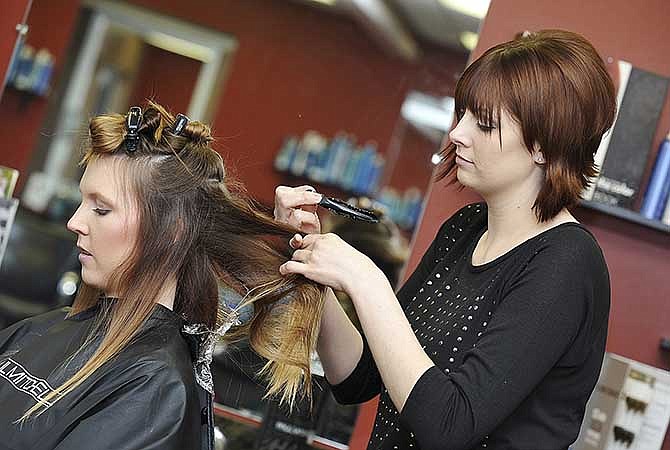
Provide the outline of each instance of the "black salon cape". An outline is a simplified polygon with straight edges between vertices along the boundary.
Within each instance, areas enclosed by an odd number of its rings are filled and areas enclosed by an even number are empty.
[[[30,419],[22,425],[13,423],[40,398],[76,372],[91,355],[100,339],[82,347],[100,307],[94,307],[66,319],[67,307],[28,319],[0,331],[0,450],[73,450],[77,449],[116,450],[160,450],[213,449],[211,396],[195,382],[192,357],[196,343],[181,334],[182,321],[176,314],[158,304],[137,336],[118,356],[101,367],[81,385],[37,417]],[[68,357],[81,347],[83,351],[68,362]]]

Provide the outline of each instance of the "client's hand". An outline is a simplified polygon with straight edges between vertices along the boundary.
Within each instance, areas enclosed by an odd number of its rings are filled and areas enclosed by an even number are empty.
[[[384,275],[367,256],[358,251],[335,234],[329,233],[327,234],[311,234],[303,237],[297,234],[291,239],[290,244],[292,248],[296,249],[291,260],[280,266],[280,273],[284,275],[291,273],[301,274],[310,279],[339,291],[344,291],[351,296],[353,290],[360,290],[370,286],[378,279],[387,282]]]
[[[321,194],[316,193],[314,189],[310,186],[291,187],[283,186],[277,186],[275,193],[274,219],[292,225],[304,233],[311,234],[317,234],[321,232],[321,225],[316,211],[318,207],[317,205],[321,199]]]

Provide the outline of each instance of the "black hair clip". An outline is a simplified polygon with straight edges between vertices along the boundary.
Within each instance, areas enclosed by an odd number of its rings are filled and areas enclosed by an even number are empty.
[[[172,131],[172,133],[178,136],[180,135],[187,125],[190,119],[185,115],[184,115],[180,113],[175,116],[175,122]]]
[[[134,153],[137,148],[137,143],[139,139],[139,128],[141,123],[142,115],[142,111],[140,107],[134,106],[129,109],[126,120],[127,133],[125,139],[126,149],[128,153]]]
[[[379,219],[376,214],[368,210],[356,207],[342,200],[322,195],[319,205],[337,214],[346,216],[352,219],[373,223],[379,222]]]

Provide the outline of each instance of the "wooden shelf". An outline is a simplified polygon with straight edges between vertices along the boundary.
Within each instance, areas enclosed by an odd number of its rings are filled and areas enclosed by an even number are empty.
[[[347,450],[349,449],[348,445],[336,442],[323,437],[317,436],[310,436],[307,440],[307,444],[314,448],[324,450]]]
[[[595,210],[638,224],[649,227],[662,232],[670,233],[670,226],[658,220],[652,220],[645,217],[635,211],[615,206],[613,206],[591,201],[581,200],[580,206]]]
[[[216,402],[214,402],[213,409],[214,415],[228,419],[241,424],[248,425],[254,428],[261,428],[263,417],[252,412],[240,410],[226,406]]]

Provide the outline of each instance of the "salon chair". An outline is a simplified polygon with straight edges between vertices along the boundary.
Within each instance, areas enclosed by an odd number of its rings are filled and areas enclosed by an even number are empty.
[[[59,307],[71,304],[79,284],[80,265],[77,257],[76,236],[65,228],[64,224],[51,222],[24,208],[18,208],[3,260],[0,264],[0,329],[25,318],[43,313]]]

